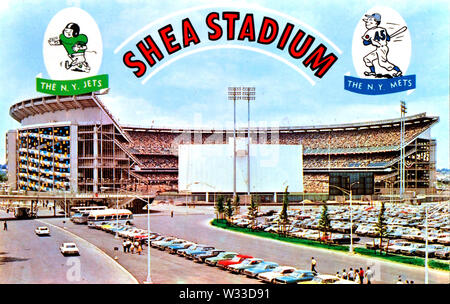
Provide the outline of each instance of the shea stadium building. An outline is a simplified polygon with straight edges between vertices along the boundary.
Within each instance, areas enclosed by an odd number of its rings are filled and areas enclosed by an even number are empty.
[[[6,141],[7,148],[8,182],[12,189],[30,192],[62,192],[96,194],[104,191],[117,192],[122,190],[140,193],[178,193],[179,158],[178,151],[179,144],[227,144],[233,137],[233,130],[213,130],[137,127],[120,124],[101,101],[101,94],[93,93],[76,96],[48,96],[24,100],[11,106],[9,115],[21,124],[20,128],[8,131]],[[400,118],[386,120],[332,125],[279,127],[276,131],[257,128],[250,129],[251,143],[290,145],[302,145],[302,157],[303,195],[321,195],[327,199],[343,194],[338,188],[348,189],[354,183],[353,194],[358,197],[398,194],[400,175]],[[417,194],[435,194],[435,155],[436,141],[430,138],[430,128],[438,122],[439,118],[422,113],[403,118],[405,123],[405,150],[406,192]],[[213,201],[212,193],[194,193],[199,200]],[[247,129],[237,129],[237,138],[247,137]],[[266,193],[269,200],[275,193]],[[206,159],[204,166],[208,166]]]

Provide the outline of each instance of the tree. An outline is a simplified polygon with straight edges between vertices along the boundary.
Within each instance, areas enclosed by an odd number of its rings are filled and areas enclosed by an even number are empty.
[[[383,249],[382,244],[382,239],[388,237],[387,230],[385,215],[385,205],[382,201],[380,211],[378,216],[378,220],[376,224],[376,232],[378,236],[380,240],[379,244],[380,252],[381,254]],[[374,247],[376,251],[376,247],[374,245]],[[387,247],[386,250],[387,252]]]
[[[233,198],[233,202],[234,214],[239,214],[240,212],[240,199],[238,195],[235,195]]]
[[[4,173],[0,172],[0,182],[5,182],[9,179],[7,179],[7,175]]]
[[[331,230],[331,225],[328,213],[328,208],[326,202],[323,202],[322,209],[321,217],[319,221],[319,230],[325,233],[324,234],[323,240],[324,238],[325,240],[327,235]],[[322,238],[320,238],[321,239],[322,241]]]
[[[256,217],[257,217],[257,213],[259,205],[259,196],[255,195],[252,195],[251,198],[250,204],[248,208],[248,216],[249,218],[252,222],[252,229],[255,225]]]
[[[220,195],[217,198],[215,205],[215,206],[217,217],[218,220],[220,216],[221,217],[223,218],[223,214],[225,209],[224,208],[224,196]]]
[[[229,222],[231,219],[233,215],[234,210],[232,204],[232,199],[230,198],[229,197],[226,201],[226,208],[225,212],[226,210],[227,221]]]
[[[285,235],[287,233],[286,228],[286,227],[289,223],[289,220],[287,212],[289,204],[289,200],[288,197],[289,193],[288,190],[288,186],[286,186],[283,196],[282,207],[279,218],[280,218],[281,232],[281,233]]]

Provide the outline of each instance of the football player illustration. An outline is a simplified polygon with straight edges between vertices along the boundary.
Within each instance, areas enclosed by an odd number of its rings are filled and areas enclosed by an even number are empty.
[[[388,60],[388,56],[389,50],[388,43],[391,39],[393,37],[405,31],[407,27],[403,27],[391,35],[390,36],[385,28],[379,26],[381,22],[381,15],[377,13],[370,15],[365,15],[364,21],[367,30],[362,37],[363,43],[366,46],[374,45],[376,49],[372,51],[363,57],[364,64],[371,70],[363,73],[367,76],[384,77],[392,78],[390,77],[398,77],[402,76],[402,73],[398,66],[395,65]],[[384,75],[382,74],[377,74],[375,70],[374,61],[378,61],[378,65],[389,72],[394,71],[393,73]]]
[[[59,36],[60,37],[54,37],[49,39],[49,44],[53,46],[57,46],[62,45],[65,49],[70,60],[65,61],[64,65],[66,69],[79,72],[84,72],[89,73],[90,69],[88,62],[86,60],[85,55],[87,48],[88,37],[84,34],[80,34],[80,28],[78,24],[74,23],[68,23]]]

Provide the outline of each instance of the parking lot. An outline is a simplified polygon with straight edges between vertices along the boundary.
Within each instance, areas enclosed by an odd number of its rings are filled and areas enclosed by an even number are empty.
[[[385,216],[386,232],[389,239],[389,245],[384,241],[382,245],[388,252],[413,256],[425,256],[425,247],[426,237],[428,237],[428,254],[430,258],[448,260],[450,253],[450,226],[448,214],[449,203],[431,203],[426,206],[386,204]],[[327,240],[336,244],[350,244],[351,237],[350,233],[351,217],[353,224],[353,244],[357,247],[365,247],[371,249],[379,248],[377,225],[380,206],[353,206],[351,213],[349,206],[328,206],[328,212],[331,228],[331,237]],[[288,236],[304,239],[320,241],[324,234],[319,231],[319,221],[321,217],[322,207],[306,206],[288,210],[289,224],[286,228]],[[236,226],[250,228],[267,232],[278,233],[281,229],[279,214],[279,209],[267,209],[259,213],[256,221],[252,221],[247,214],[243,213],[233,217],[232,221]],[[428,225],[428,236],[426,236],[425,221],[425,208],[429,208]]]

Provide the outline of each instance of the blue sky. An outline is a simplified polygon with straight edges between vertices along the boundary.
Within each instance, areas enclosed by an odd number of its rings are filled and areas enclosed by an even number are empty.
[[[156,1],[1,1],[0,6],[0,36],[3,42],[0,52],[0,103],[3,109],[0,113],[0,163],[4,162],[5,149],[4,138],[6,130],[17,128],[19,124],[9,116],[9,108],[13,103],[41,95],[35,91],[35,79],[38,74],[48,77],[42,55],[43,37],[48,24],[54,15],[63,8],[77,6],[88,12],[96,21],[102,34],[103,44],[103,62],[99,73],[109,75],[111,92],[102,98],[113,114],[124,124],[180,127],[184,126],[227,127],[232,126],[233,110],[227,98],[227,86],[256,86],[256,100],[252,105],[252,125],[313,125],[342,123],[394,118],[399,116],[399,100],[406,100],[409,115],[425,112],[430,115],[440,116],[440,123],[431,129],[431,137],[437,138],[437,168],[449,168],[449,5],[444,1],[252,1]],[[227,42],[206,42],[208,30],[203,22],[210,11],[224,12],[224,7],[193,11],[170,18],[141,33],[115,55],[114,50],[129,37],[151,22],[179,11],[212,3],[232,6],[228,10],[241,11],[241,19],[247,13],[254,13],[256,24],[265,16],[274,18],[282,25],[289,20],[280,16],[284,14],[302,22],[306,26],[294,25],[317,38],[316,43],[323,42],[333,52],[333,48],[310,30],[323,34],[342,51],[337,62],[323,78],[319,79],[284,52],[277,50],[273,45],[265,46],[244,42],[239,45],[259,48],[277,55],[298,66],[317,82],[314,86],[289,66],[264,54],[241,49],[219,49],[193,54],[176,61],[162,69],[144,84],[122,62],[123,51],[132,50],[137,53],[135,43],[149,33],[163,49],[156,31],[168,23],[172,24],[177,42],[181,41],[180,28],[182,19],[189,17],[202,40],[201,46],[216,46]],[[356,76],[352,58],[352,41],[355,28],[362,16],[374,6],[388,6],[397,11],[405,21],[410,32],[412,47],[411,60],[407,74],[417,74],[417,89],[409,95],[405,92],[386,95],[370,96],[356,94],[343,90],[343,78],[346,73]],[[238,122],[245,124],[247,119],[246,103],[238,103]],[[232,9],[235,2],[250,7],[243,9]],[[277,11],[280,15],[270,14],[267,10]],[[164,58],[175,58],[179,53]]]

